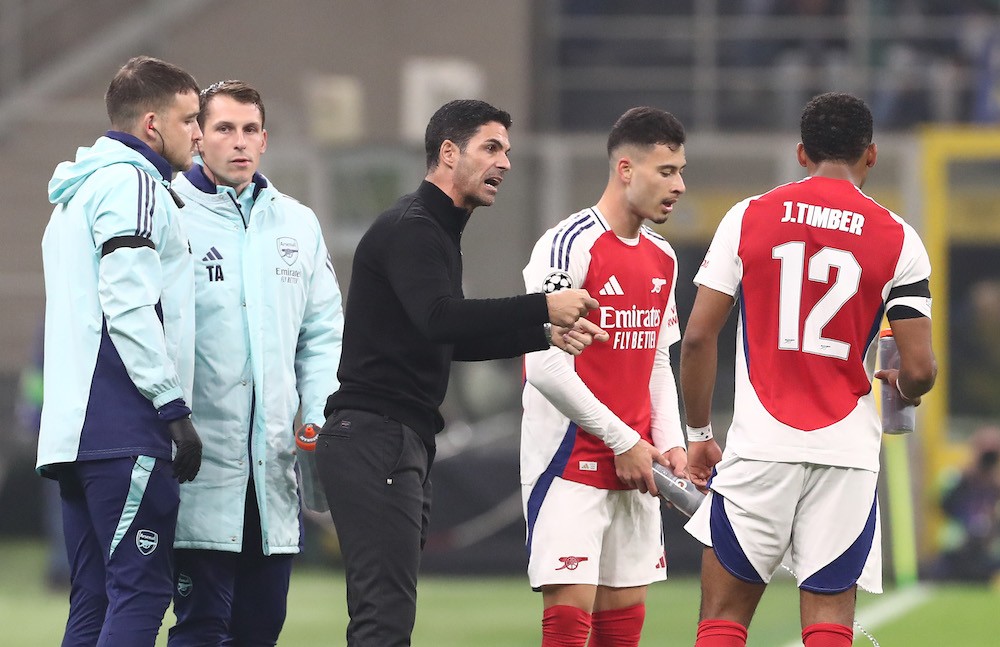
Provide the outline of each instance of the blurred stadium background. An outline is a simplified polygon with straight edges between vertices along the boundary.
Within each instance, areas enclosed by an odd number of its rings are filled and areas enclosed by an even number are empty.
[[[956,537],[939,504],[943,485],[971,459],[968,440],[977,429],[1000,423],[1000,15],[998,0],[328,0],[0,0],[0,185],[4,194],[0,254],[0,547],[42,539],[45,506],[39,479],[33,475],[32,372],[44,303],[39,243],[50,212],[45,187],[54,166],[107,130],[102,94],[115,70],[132,55],[145,53],[181,64],[204,86],[221,79],[241,78],[259,87],[267,104],[269,147],[262,169],[279,188],[314,208],[321,218],[343,290],[347,288],[354,245],[370,220],[423,177],[422,135],[428,116],[444,101],[461,96],[480,97],[512,112],[512,168],[496,206],[476,212],[465,242],[467,295],[498,296],[523,289],[519,273],[537,236],[552,223],[596,200],[606,181],[605,134],[617,115],[633,105],[655,105],[677,114],[689,129],[687,195],[662,232],[676,247],[682,267],[678,295],[682,327],[695,293],[690,281],[720,217],[736,201],[802,175],[793,157],[800,107],[816,92],[844,89],[866,98],[875,113],[880,164],[864,189],[918,227],[934,262],[935,339],[941,370],[938,386],[921,408],[916,435],[886,440],[884,497],[889,577],[903,587],[938,574],[939,555]],[[425,572],[520,575],[524,564],[517,470],[520,362],[457,365],[445,409],[448,427],[439,439],[433,532],[425,557]],[[672,573],[696,573],[699,550],[672,512],[664,518]],[[337,566],[336,541],[328,522],[312,518],[304,563]],[[717,393],[715,427],[725,428],[731,405],[731,370],[722,369]]]

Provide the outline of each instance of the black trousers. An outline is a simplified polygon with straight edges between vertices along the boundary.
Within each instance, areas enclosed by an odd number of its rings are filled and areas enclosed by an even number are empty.
[[[339,539],[346,572],[347,603],[350,620],[347,630],[347,647],[403,647],[409,645],[416,614],[416,588],[421,552],[427,536],[431,496],[430,470],[434,455],[412,429],[386,416],[358,410],[338,410],[333,413],[322,429],[316,449],[317,465]]]

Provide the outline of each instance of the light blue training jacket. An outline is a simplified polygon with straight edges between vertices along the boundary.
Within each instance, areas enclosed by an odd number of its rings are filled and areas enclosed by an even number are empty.
[[[193,370],[194,298],[191,252],[176,215],[178,209],[167,187],[173,172],[168,162],[136,137],[111,130],[91,147],[78,148],[76,160],[59,163],[49,183],[49,200],[56,205],[41,242],[46,294],[42,409],[36,468],[46,475],[59,463],[143,455],[171,460],[172,447],[165,421],[187,415]]]
[[[203,441],[203,462],[196,480],[181,485],[181,504],[175,542],[177,548],[241,552],[248,481],[252,473],[261,523],[264,554],[298,553],[300,540],[299,505],[295,472],[294,422],[301,403],[301,421],[323,425],[326,398],[340,386],[336,375],[341,353],[343,318],[341,295],[317,218],[312,210],[274,189],[260,173],[238,198],[230,187],[217,187],[205,174],[197,164],[173,185],[186,204],[180,214],[191,239],[195,265],[197,323],[193,422]]]

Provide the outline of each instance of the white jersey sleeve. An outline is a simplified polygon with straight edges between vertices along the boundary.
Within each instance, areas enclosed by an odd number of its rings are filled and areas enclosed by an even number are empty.
[[[742,264],[738,251],[743,215],[752,198],[748,198],[737,204],[729,210],[720,223],[699,270],[694,279],[694,283],[733,296],[737,294],[743,273]]]
[[[651,414],[651,428],[654,446],[662,453],[676,447],[686,447],[680,421],[677,388],[671,365],[668,345],[664,344],[657,348],[656,354],[650,380]]]
[[[896,215],[892,214],[895,219],[902,224],[904,232],[903,244],[890,289],[899,286],[905,286],[929,279],[931,267],[928,255],[922,242],[913,227]],[[895,306],[903,306],[910,307],[926,317],[931,317],[931,298],[911,295],[895,297],[888,291],[889,297],[885,307],[886,311]]]
[[[675,262],[668,304],[658,337],[657,347],[650,379],[651,415],[651,429],[654,446],[662,453],[676,447],[685,447],[685,441],[680,419],[677,387],[670,361],[670,346],[681,340],[681,334],[676,303],[676,287],[678,276],[678,266]],[[670,255],[674,256],[672,248]]]
[[[561,245],[558,238],[562,234],[558,226],[547,231],[536,243],[528,263],[522,272],[527,292],[543,292],[547,294],[564,289],[579,288],[585,280],[590,261],[590,250],[585,246],[579,245],[572,248],[572,252],[560,250]]]

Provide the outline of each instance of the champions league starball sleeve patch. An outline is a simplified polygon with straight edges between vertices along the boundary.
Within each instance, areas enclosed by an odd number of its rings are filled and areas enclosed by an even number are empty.
[[[569,289],[573,287],[572,279],[569,274],[563,271],[555,271],[546,276],[543,282],[543,292],[547,294],[556,292],[565,289]]]

